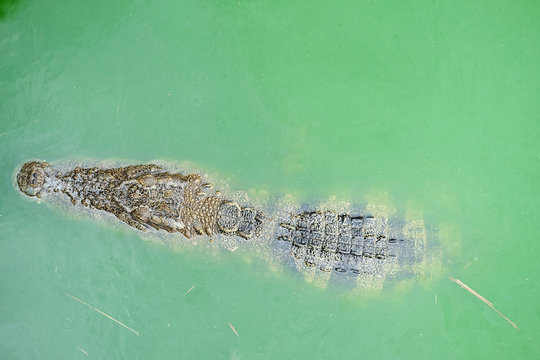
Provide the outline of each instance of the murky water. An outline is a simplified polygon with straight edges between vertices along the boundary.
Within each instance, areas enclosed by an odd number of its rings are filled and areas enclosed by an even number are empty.
[[[538,235],[540,106],[537,100],[540,81],[539,6],[533,2],[514,4],[488,2],[453,4],[427,2],[395,4],[350,1],[335,3],[164,1],[69,2],[59,5],[24,0],[0,2],[0,146],[2,150],[0,188],[0,352],[5,359],[60,358],[247,358],[509,358],[537,358],[540,352]],[[376,291],[327,284],[323,279],[268,260],[253,246],[230,251],[206,243],[186,245],[157,242],[125,227],[24,198],[12,183],[17,166],[30,159],[144,163],[157,159],[178,163],[189,160],[233,191],[244,190],[252,201],[276,209],[282,201],[299,206],[333,204],[383,211],[403,222],[421,218],[429,232],[426,241],[437,244],[443,252],[435,269]],[[464,281],[518,325],[518,331],[485,304],[447,279],[449,275]],[[127,329],[95,308],[126,325]]]

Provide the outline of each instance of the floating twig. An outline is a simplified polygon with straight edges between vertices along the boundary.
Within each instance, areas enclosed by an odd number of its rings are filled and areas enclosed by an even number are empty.
[[[193,290],[195,286],[192,286],[190,289],[185,292],[184,296],[186,296],[189,292]]]
[[[492,303],[483,297],[475,291],[458,279],[452,278],[454,277],[449,276],[449,279],[459,285],[470,293],[472,294],[482,301],[486,304],[496,312],[508,322],[516,329],[519,329],[515,323],[513,322],[507,317],[495,308]]]
[[[85,305],[91,309],[114,321],[137,335],[141,335],[137,331],[131,328],[118,320],[98,309],[93,306],[74,296],[68,293],[66,293],[66,295],[79,302]]]
[[[236,335],[237,336],[239,336],[238,332],[236,330],[233,325],[229,322],[228,324],[232,330]]]

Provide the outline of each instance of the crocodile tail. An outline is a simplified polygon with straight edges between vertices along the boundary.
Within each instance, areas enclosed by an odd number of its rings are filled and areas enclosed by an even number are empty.
[[[291,254],[306,265],[327,272],[347,273],[352,275],[385,273],[385,278],[389,273],[389,265],[397,264],[407,241],[388,235],[386,220],[375,217],[345,214],[341,214],[331,211],[308,211],[290,215],[285,221],[281,222],[277,240],[289,243]]]

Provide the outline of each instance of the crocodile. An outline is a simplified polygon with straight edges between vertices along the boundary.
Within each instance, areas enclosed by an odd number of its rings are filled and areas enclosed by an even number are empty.
[[[140,231],[146,232],[151,231],[179,233],[185,237],[223,235],[253,242],[261,241],[265,237],[279,249],[284,249],[291,261],[298,262],[307,269],[312,268],[324,273],[388,277],[411,270],[416,265],[425,261],[425,237],[413,236],[406,239],[393,235],[385,219],[330,210],[311,209],[306,211],[295,210],[273,216],[253,206],[245,205],[224,196],[198,174],[184,174],[168,171],[159,165],[149,164],[120,167],[77,167],[65,170],[42,161],[33,161],[24,164],[16,176],[16,181],[21,192],[31,197],[41,198],[53,194],[60,194],[74,205],[93,209],[111,214],[126,224]],[[270,229],[263,235],[263,227]]]

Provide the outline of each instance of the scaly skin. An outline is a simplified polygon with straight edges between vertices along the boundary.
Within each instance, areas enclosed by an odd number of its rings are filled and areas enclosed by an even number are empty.
[[[179,232],[188,238],[194,235],[211,235],[220,233],[250,238],[259,232],[262,224],[262,213],[250,208],[242,208],[236,203],[223,199],[210,190],[212,185],[201,182],[201,177],[196,174],[185,175],[167,172],[157,165],[140,165],[105,169],[96,167],[88,168],[77,168],[65,173],[59,172],[45,162],[32,162],[24,164],[16,179],[20,190],[29,196],[35,196],[39,198],[44,194],[52,192],[60,192],[68,196],[72,203],[114,214],[119,219],[138,230],[145,231],[152,229]]]
[[[400,253],[404,246],[411,245],[408,241],[385,235],[384,230],[385,224],[377,224],[375,217],[346,214],[341,214],[331,211],[305,211],[296,214],[292,214],[280,224],[278,240],[290,243],[292,255],[303,262],[307,267],[314,267],[327,273],[332,271],[357,275],[376,271],[376,267],[390,262],[399,261]]]
[[[383,277],[396,276],[396,271],[402,274],[413,274],[415,265],[425,262],[424,236],[409,236],[406,241],[392,237],[384,219],[325,211],[314,211],[294,212],[284,216],[271,226],[272,219],[264,217],[260,211],[247,207],[241,207],[235,202],[223,198],[211,189],[211,185],[203,182],[201,176],[196,174],[186,175],[168,172],[155,164],[110,168],[97,167],[85,168],[77,167],[64,173],[44,162],[29,162],[24,165],[16,177],[20,190],[28,196],[37,197],[51,193],[60,193],[68,197],[74,205],[79,205],[110,213],[129,225],[141,231],[157,231],[178,232],[189,238],[193,236],[220,234],[242,237],[246,239],[257,237],[261,232],[264,221],[270,231],[266,235],[276,240],[273,244],[278,247],[283,247],[301,263],[324,272],[342,273]]]

